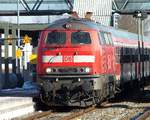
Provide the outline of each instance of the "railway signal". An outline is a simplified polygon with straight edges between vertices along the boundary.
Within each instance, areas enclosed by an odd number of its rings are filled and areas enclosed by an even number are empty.
[[[30,39],[32,39],[27,35],[26,34],[23,38],[23,43],[25,44],[30,43]]]
[[[36,54],[31,54],[29,57],[30,63],[32,64],[36,64],[37,56]]]
[[[22,52],[20,48],[19,47],[16,51],[16,58],[20,58],[22,56]]]

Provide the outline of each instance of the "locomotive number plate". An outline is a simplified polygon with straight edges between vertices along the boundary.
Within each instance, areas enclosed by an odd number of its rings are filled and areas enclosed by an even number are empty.
[[[63,62],[73,62],[73,56],[63,56]]]

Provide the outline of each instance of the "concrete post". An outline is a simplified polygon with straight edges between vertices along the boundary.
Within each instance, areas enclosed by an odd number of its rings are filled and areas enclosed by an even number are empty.
[[[16,29],[13,25],[12,30],[12,38],[14,38],[12,41],[12,63],[13,65],[12,70],[13,68],[12,72],[15,73],[16,73],[16,38],[15,40],[16,36]]]
[[[6,87],[8,83],[6,82],[9,81],[9,64],[8,51],[8,40],[6,38],[8,38],[9,32],[9,24],[7,24],[4,28],[4,32],[5,38],[4,43],[5,49],[5,85]]]

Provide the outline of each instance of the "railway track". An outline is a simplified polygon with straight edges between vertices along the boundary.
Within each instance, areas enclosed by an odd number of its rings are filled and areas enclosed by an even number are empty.
[[[93,111],[96,110],[95,106],[93,106],[86,109],[82,110],[81,111],[70,114],[70,115],[63,118],[60,120],[71,120],[79,117],[85,114]]]
[[[44,117],[49,116],[53,114],[55,114],[50,110],[48,111],[42,112],[38,112],[32,113],[34,114],[25,118],[22,118],[22,120],[36,120]]]
[[[25,117],[26,118],[22,118],[22,120],[36,120],[41,119],[46,120],[47,118],[52,119],[55,117],[55,118],[58,117],[58,119],[63,120],[70,120],[78,117],[83,115],[83,114],[91,112],[95,110],[96,110],[95,106],[91,106],[93,107],[89,107],[84,109],[83,108],[79,109],[75,109],[72,111],[67,112],[65,116],[64,114],[64,117],[63,117],[59,115],[61,113],[51,110],[43,112],[37,112],[33,113],[33,115]]]
[[[110,103],[107,105],[99,108],[94,106],[84,109],[76,109],[72,111],[64,112],[64,114],[61,112],[49,110],[51,111],[48,111],[39,113],[35,113],[31,116],[29,116],[21,120],[74,120],[81,119],[89,120],[93,119],[102,120],[123,120],[121,119],[128,120],[146,120],[146,118],[148,118],[150,114],[150,110],[145,108],[146,107],[141,107],[136,104],[135,104],[128,102],[124,102],[122,103],[115,103],[110,104]],[[136,107],[133,107],[134,106]]]
[[[111,102],[108,103],[108,102],[102,104],[102,107],[98,107],[94,106],[88,108],[82,109],[84,108],[71,108],[71,109],[67,111],[65,109],[67,108],[64,108],[61,110],[53,108],[51,108],[51,110],[43,112],[37,112],[30,116],[28,116],[25,118],[22,119],[25,120],[65,120],[75,120],[80,119],[89,120],[93,119],[98,120],[136,120],[150,120],[149,118],[150,116],[150,101],[149,103],[150,97],[150,89],[149,87],[145,89],[144,93],[139,96],[141,97],[135,97],[139,95],[134,96],[129,99],[118,100]]]
[[[68,111],[65,113],[63,109],[63,112],[66,114],[62,116],[60,115],[59,115],[62,110],[61,110],[57,108],[57,109],[56,111],[53,107],[53,110],[51,110],[40,112],[36,112],[31,115],[21,119],[24,120],[36,120],[40,119],[45,120],[49,119],[50,120],[52,119],[53,120],[53,118],[56,118],[60,120],[71,120],[79,117],[84,115],[85,114],[95,111],[97,108],[96,106],[91,106],[86,108],[82,108],[76,107],[78,108],[72,108]],[[108,102],[105,102],[101,104],[102,107],[106,107]]]
[[[150,117],[150,108],[147,109],[146,108],[143,112],[132,118],[130,119],[133,120],[145,120]]]
[[[134,119],[139,120],[150,120],[150,106],[146,107],[145,108],[145,109],[141,112],[137,114],[137,115],[130,119],[132,120],[136,120]],[[146,102],[150,102],[150,86],[146,86],[148,87],[145,87],[145,92],[142,97],[141,100],[142,103],[143,101]]]

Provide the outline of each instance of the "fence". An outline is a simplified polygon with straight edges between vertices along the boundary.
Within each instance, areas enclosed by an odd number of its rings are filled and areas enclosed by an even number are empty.
[[[4,36],[4,34],[2,34],[2,38],[0,40],[1,41],[0,44],[0,89],[5,88],[13,88],[19,86],[21,86],[23,82],[23,76],[26,79],[30,79],[29,76],[29,57],[32,53],[32,45],[31,47],[30,43],[20,46],[20,47],[22,54],[23,55],[17,58],[16,57],[16,50],[18,49],[17,44],[17,38],[3,38]]]

